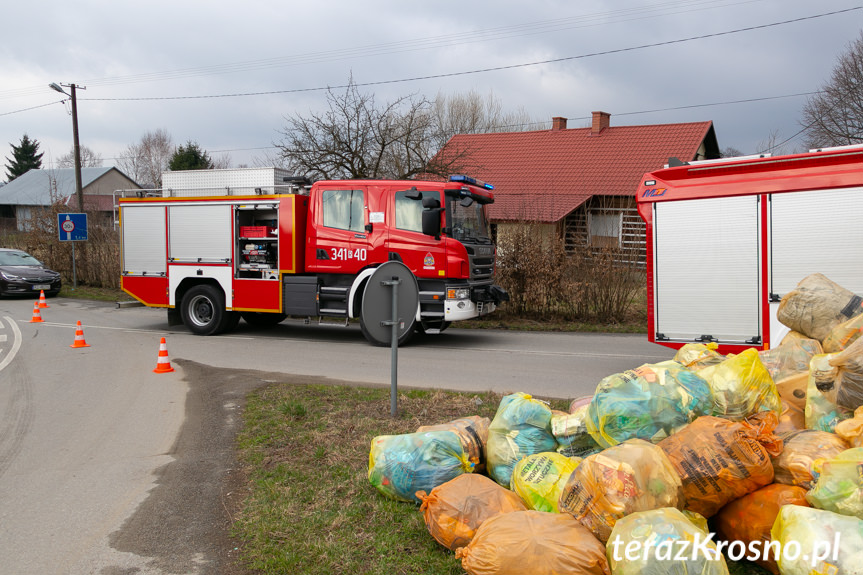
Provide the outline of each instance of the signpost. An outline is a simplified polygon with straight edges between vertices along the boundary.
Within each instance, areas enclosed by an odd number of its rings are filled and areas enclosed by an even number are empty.
[[[73,278],[73,289],[77,289],[77,278],[75,248],[75,241],[88,241],[87,218],[87,214],[83,213],[58,213],[58,237],[61,242],[67,241],[72,242]]]

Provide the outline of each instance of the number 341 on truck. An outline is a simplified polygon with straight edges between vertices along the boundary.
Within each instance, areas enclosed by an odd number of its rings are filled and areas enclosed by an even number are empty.
[[[232,330],[241,318],[256,326],[274,325],[289,316],[358,319],[364,336],[374,345],[385,345],[366,326],[375,319],[362,307],[363,295],[376,268],[388,260],[404,263],[416,280],[418,305],[414,317],[402,318],[406,325],[399,331],[401,344],[415,331],[438,333],[454,322],[488,314],[509,297],[494,281],[496,251],[490,232],[486,207],[494,201],[492,186],[465,176],[452,176],[448,182],[376,180],[311,181],[292,177],[284,187],[252,188],[238,196],[228,187],[222,189],[228,195],[213,195],[214,190],[163,190],[159,196],[120,198],[122,289],[147,306],[167,308],[169,324],[184,323],[194,334],[211,335]]]

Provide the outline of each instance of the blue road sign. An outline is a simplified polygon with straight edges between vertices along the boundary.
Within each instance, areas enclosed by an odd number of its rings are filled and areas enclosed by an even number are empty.
[[[88,238],[87,225],[87,214],[83,213],[58,213],[58,236],[60,241],[86,241]]]

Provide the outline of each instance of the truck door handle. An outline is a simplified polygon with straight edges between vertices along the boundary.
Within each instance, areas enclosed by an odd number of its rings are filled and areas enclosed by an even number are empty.
[[[329,260],[328,254],[327,254],[326,250],[318,248],[316,254],[316,259],[321,260]]]

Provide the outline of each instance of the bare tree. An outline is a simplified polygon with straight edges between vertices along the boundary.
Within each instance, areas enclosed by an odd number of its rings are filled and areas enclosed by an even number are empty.
[[[812,148],[863,143],[863,31],[859,37],[850,43],[846,52],[839,57],[829,81],[823,86],[818,94],[808,99],[803,111],[802,123],[805,127],[805,142],[808,148]]]
[[[80,146],[81,167],[101,167],[103,163],[103,157],[86,146]],[[70,151],[59,158],[56,163],[56,167],[61,169],[70,168],[74,168],[75,163],[74,146]]]
[[[449,98],[439,95],[434,102],[415,95],[401,97],[383,106],[376,105],[374,95],[361,93],[351,77],[344,93],[337,93],[331,89],[327,93],[328,111],[306,117],[299,115],[287,119],[287,127],[280,132],[283,138],[276,146],[285,165],[294,172],[316,178],[334,179],[343,178],[412,178],[422,174],[445,175],[455,172],[471,171],[470,150],[450,146],[444,155],[440,153],[454,134],[518,129],[528,123],[526,113],[504,114],[498,101],[491,95],[485,99],[475,93]]]
[[[146,132],[138,143],[129,145],[118,160],[118,168],[144,188],[161,188],[161,173],[167,170],[168,164],[175,150],[171,137],[166,129],[158,129]]]

